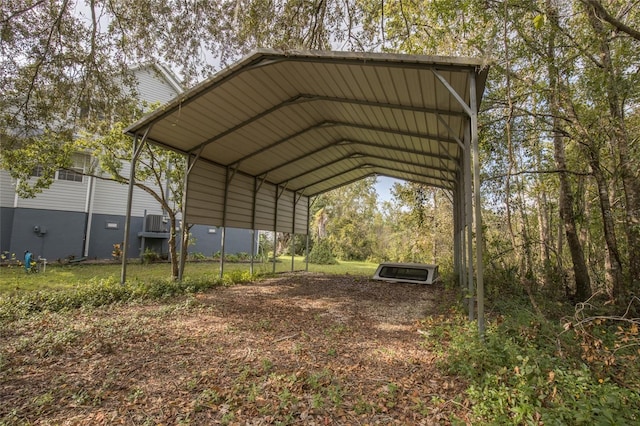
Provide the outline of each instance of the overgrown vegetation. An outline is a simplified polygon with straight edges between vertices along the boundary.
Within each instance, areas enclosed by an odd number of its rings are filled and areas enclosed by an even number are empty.
[[[309,262],[316,264],[323,265],[332,265],[337,263],[336,257],[333,253],[331,248],[331,244],[326,240],[320,240],[314,244],[309,254]]]
[[[38,291],[24,292],[0,298],[0,323],[26,318],[32,314],[40,312],[55,312],[87,307],[98,307],[115,303],[132,302],[153,299],[162,299],[174,296],[202,292],[217,286],[228,285],[250,281],[254,278],[246,271],[232,271],[219,278],[212,275],[202,277],[195,279],[186,279],[182,281],[177,281],[170,278],[145,281],[136,280],[122,285],[114,277],[104,278],[94,278],[85,283],[79,284],[72,288],[58,291]]]
[[[640,424],[640,374],[637,366],[640,359],[640,337],[638,330],[640,320],[608,314],[605,307],[588,304],[578,304],[575,317],[566,318],[557,313],[571,309],[565,305],[560,307],[555,303],[541,304],[534,310],[528,298],[512,295],[507,299],[503,298],[491,305],[493,309],[484,341],[479,339],[476,324],[466,320],[466,316],[454,310],[448,314],[425,319],[422,324],[426,347],[437,349],[441,355],[441,367],[450,373],[468,381],[466,396],[471,404],[467,421],[475,424],[618,425]]]
[[[512,286],[503,284],[502,292],[489,293],[509,295],[488,301],[489,313],[484,341],[479,340],[475,323],[469,321],[454,300],[438,300],[439,305],[450,305],[446,313],[427,317],[420,322],[418,332],[424,336],[424,351],[436,353],[440,370],[466,389],[453,403],[466,406],[468,410],[449,419],[453,423],[460,421],[476,424],[587,424],[591,425],[640,424],[640,372],[637,367],[640,356],[640,320],[629,313],[640,304],[637,298],[622,316],[614,310],[616,306],[603,304],[596,298],[574,306],[551,301],[534,300]],[[121,305],[151,300],[167,301],[167,316],[175,309],[175,296],[199,293],[216,287],[249,281],[254,278],[244,270],[235,270],[218,279],[213,272],[179,282],[162,278],[137,279],[123,286],[113,277],[89,279],[70,288],[59,290],[24,291],[0,297],[0,322],[7,331],[13,321],[40,323],[43,313],[49,314],[110,305]],[[257,359],[229,388],[205,384],[214,379],[205,376],[194,378],[190,390],[198,395],[194,403],[194,412],[229,405],[229,419],[232,423],[234,410],[241,410],[244,404],[266,404],[259,398],[266,392],[270,395],[269,404],[263,406],[286,424],[296,422],[295,411],[303,402],[320,411],[344,409],[344,399],[353,399],[353,395],[346,394],[339,378],[328,370],[320,370],[299,374],[273,369],[274,358]],[[393,409],[400,401],[398,394],[426,412],[430,405],[426,395],[414,394],[390,381],[382,387],[378,396],[387,402],[381,407],[372,405],[365,399],[351,403],[354,415],[365,415]],[[66,332],[40,331],[51,338],[42,343],[39,350],[56,351],[73,344],[77,328]],[[252,323],[257,333],[270,332],[279,324],[277,317],[264,316]],[[346,339],[352,331],[340,323],[324,330],[324,334]],[[340,354],[336,347],[329,347],[320,355],[331,360]],[[131,389],[131,405],[148,397]],[[280,331],[281,342],[303,334]],[[302,354],[302,344],[291,342],[291,351]],[[346,263],[338,266],[352,270],[364,265]],[[67,269],[78,272],[83,268]],[[79,393],[73,397],[85,398]]]

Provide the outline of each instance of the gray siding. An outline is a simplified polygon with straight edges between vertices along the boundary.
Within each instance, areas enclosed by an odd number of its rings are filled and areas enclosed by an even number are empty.
[[[124,240],[124,232],[125,216],[117,215],[94,214],[92,219],[91,232],[91,239],[88,252],[88,258],[93,259],[111,259],[114,244],[121,244]],[[131,222],[128,254],[128,258],[137,258],[140,254],[140,240],[137,235],[142,229],[143,217],[132,217]],[[116,224],[117,228],[108,227],[108,224]]]
[[[212,226],[196,225],[191,228],[191,234],[196,240],[196,246],[189,246],[189,253],[200,253],[208,257],[210,257],[217,252],[221,251],[221,246],[222,228],[217,228]],[[233,254],[242,252],[247,253],[251,253],[252,239],[252,233],[248,230],[233,228],[226,228],[225,233],[225,253],[229,254]],[[214,234],[209,233],[209,229],[217,229]],[[256,231],[255,237],[257,241],[258,236]]]
[[[70,257],[81,258],[84,238],[84,226],[86,218],[86,214],[79,212],[60,211],[33,209],[18,209],[14,212],[13,223],[13,229],[11,235],[10,251],[16,253],[19,257],[27,248],[36,256],[47,258],[50,262]],[[46,233],[34,233],[34,226],[38,226],[41,231],[46,229]]]
[[[35,197],[30,199],[18,198],[17,207],[31,209],[42,209],[62,211],[85,212],[87,190],[88,186],[87,183],[89,179],[85,176],[82,182],[63,181],[55,180],[51,186]]]
[[[4,252],[6,251],[11,252],[11,239],[13,227],[14,209],[6,207],[0,207],[0,252]]]

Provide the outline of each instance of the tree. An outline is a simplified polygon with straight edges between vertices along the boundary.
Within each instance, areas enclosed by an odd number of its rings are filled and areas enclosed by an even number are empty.
[[[365,260],[374,254],[373,249],[375,244],[374,219],[377,214],[377,196],[374,186],[376,177],[370,177],[340,188],[322,194],[314,205],[314,216],[316,220],[316,227],[319,231],[318,236],[324,232],[333,252],[340,260]]]
[[[180,154],[144,143],[136,164],[135,186],[141,189],[150,195],[158,202],[169,219],[169,238],[168,243],[172,277],[176,280],[179,276],[179,263],[177,247],[176,231],[178,223],[177,216],[181,213],[184,180],[185,158]],[[111,124],[104,123],[108,128],[100,138],[88,133],[75,141],[76,149],[89,151],[97,160],[97,167],[89,173],[97,178],[108,179],[123,184],[129,184],[129,176],[128,172],[132,156],[133,146],[129,137],[123,134],[125,123],[119,122]],[[186,257],[188,241],[181,241],[181,254]],[[188,238],[189,232],[183,233]],[[190,226],[183,222],[182,226]]]

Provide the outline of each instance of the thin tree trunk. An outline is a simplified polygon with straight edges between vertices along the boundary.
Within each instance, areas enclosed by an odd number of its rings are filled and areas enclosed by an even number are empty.
[[[573,211],[574,201],[569,182],[563,137],[559,113],[560,109],[559,104],[560,76],[555,64],[556,60],[555,53],[555,42],[553,32],[549,40],[548,48],[547,67],[549,82],[549,103],[553,120],[553,134],[554,154],[556,165],[559,171],[559,180],[560,185],[559,194],[559,204],[560,216],[563,223],[568,245],[572,260],[574,276],[576,287],[575,297],[581,301],[587,300],[591,295],[590,279],[585,261],[582,247],[580,243]],[[547,15],[553,22],[552,27],[558,28],[558,20],[557,9],[553,0],[546,0]]]
[[[548,217],[547,215],[548,205],[546,190],[543,188],[538,188],[536,194],[539,238],[540,261],[542,264],[544,273],[542,274],[543,286],[548,287],[551,282],[551,258],[549,249],[551,242],[551,238]]]
[[[632,293],[640,292],[640,184],[635,174],[637,165],[632,159],[629,138],[625,123],[622,105],[620,101],[616,79],[616,75],[611,55],[609,43],[609,33],[603,24],[593,4],[586,8],[592,28],[600,38],[600,56],[606,81],[606,86],[612,129],[611,135],[612,145],[616,147],[618,156],[625,199],[625,228],[628,246],[630,282],[629,289]],[[624,289],[617,289],[616,293],[620,295],[624,294]]]
[[[593,174],[597,184],[599,201],[603,222],[603,228],[606,247],[605,259],[606,267],[605,269],[607,289],[610,295],[614,298],[621,297],[623,288],[622,263],[617,244],[616,236],[607,183],[599,163],[599,157],[597,153],[592,151],[591,165]]]
[[[586,146],[585,153],[589,159],[591,170],[597,186],[599,203],[603,224],[603,231],[606,245],[605,250],[605,276],[607,292],[612,298],[616,298],[622,295],[624,287],[622,259],[618,247],[611,205],[610,193],[608,183],[602,168],[600,160],[600,147],[598,143],[590,138],[588,132],[583,127],[578,125],[578,130],[585,140],[583,145]],[[569,112],[574,123],[579,124],[580,121],[576,114],[575,109],[571,108]]]
[[[179,268],[177,252],[176,241],[176,219],[175,215],[170,215],[170,223],[169,238],[168,242],[170,259],[171,264],[172,278],[174,280],[178,280],[179,276]]]

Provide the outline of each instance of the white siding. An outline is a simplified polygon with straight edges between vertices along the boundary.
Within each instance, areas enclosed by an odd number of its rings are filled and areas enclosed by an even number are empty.
[[[19,198],[17,207],[24,208],[43,209],[63,211],[85,212],[87,189],[89,179],[85,175],[82,182],[55,180],[50,187],[44,190],[34,198],[29,199]]]
[[[137,87],[139,98],[151,104],[158,103],[164,104],[174,98],[178,93],[173,86],[169,84],[159,70],[152,66],[146,66],[133,70],[138,81]]]
[[[108,180],[100,179],[96,179],[93,205],[93,214],[125,215],[127,203],[128,185]],[[146,208],[148,214],[162,214],[162,209],[159,203],[149,194],[141,189],[134,187],[132,209],[132,216],[142,217]],[[122,172],[123,176],[129,176],[130,164],[124,164]],[[155,192],[159,192],[160,188],[154,187]]]
[[[7,171],[0,170],[0,207],[14,207],[15,191],[15,187],[14,182]]]

